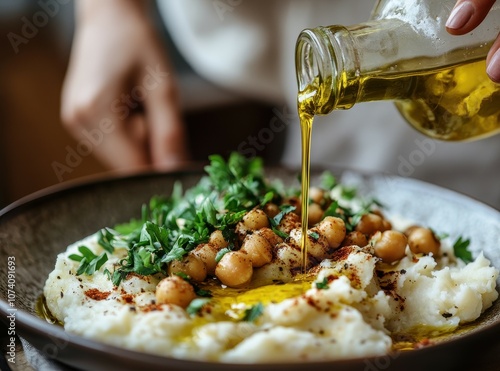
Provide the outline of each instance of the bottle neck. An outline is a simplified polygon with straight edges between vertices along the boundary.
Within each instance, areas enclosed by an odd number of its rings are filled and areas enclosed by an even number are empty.
[[[314,107],[314,114],[327,114],[336,109],[347,109],[352,107],[358,99],[360,83],[359,61],[350,32],[344,26],[331,26],[304,30],[299,36],[296,48],[296,67],[299,92],[299,100],[301,94],[312,100]]]

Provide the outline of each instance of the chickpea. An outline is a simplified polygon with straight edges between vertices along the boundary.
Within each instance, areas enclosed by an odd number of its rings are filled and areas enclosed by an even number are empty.
[[[284,233],[289,234],[292,229],[296,228],[300,228],[301,225],[300,216],[293,212],[291,212],[284,215],[280,223],[277,228],[279,230]]]
[[[374,245],[374,249],[375,255],[382,259],[385,263],[391,263],[400,260],[405,256],[405,252],[407,244],[407,240],[406,236],[402,233],[397,231],[392,230],[388,230],[383,232],[377,232],[373,237]]]
[[[283,242],[283,239],[275,233],[269,228],[263,228],[253,233],[259,235],[263,237],[270,243],[271,247],[274,247],[279,244]]]
[[[177,273],[183,273],[189,276],[193,281],[200,282],[204,281],[207,275],[207,270],[205,264],[199,257],[192,253],[190,253],[181,260],[175,260],[171,262],[168,271],[169,275],[174,275]]]
[[[435,256],[437,256],[439,252],[440,244],[439,240],[430,229],[421,227],[415,227],[411,232],[408,237],[408,243],[412,252],[417,253],[423,253],[427,254],[431,253]]]
[[[263,210],[255,208],[246,213],[242,220],[245,226],[249,230],[257,230],[265,227],[269,227],[269,221],[267,216]]]
[[[269,218],[272,218],[279,214],[281,210],[280,209],[276,204],[272,203],[268,203],[264,206],[263,210]]]
[[[155,295],[157,304],[170,304],[177,305],[183,308],[186,308],[196,296],[193,286],[188,282],[178,276],[170,276],[161,280],[156,287]]]
[[[223,234],[221,230],[215,230],[215,231],[211,233],[210,237],[208,242],[221,249],[225,248],[229,245],[228,241],[225,240]]]
[[[300,268],[302,265],[302,257],[301,248],[297,245],[292,242],[288,243],[283,243],[277,246],[276,252],[277,262],[283,262],[288,269]]]
[[[404,230],[404,234],[408,237],[415,229],[420,228],[422,227],[418,225],[413,225],[408,227],[407,227],[405,231]]]
[[[237,236],[240,243],[243,241],[249,231],[246,227],[243,221],[239,221],[236,225],[235,229],[235,233]]]
[[[315,203],[311,203],[309,206],[308,211],[308,225],[313,226],[320,222],[323,216],[324,212],[319,204]]]
[[[359,222],[356,226],[355,230],[369,236],[373,234],[378,231],[383,230],[383,219],[378,215],[369,213],[362,216]]]
[[[201,244],[196,247],[191,253],[204,263],[206,269],[206,273],[210,275],[214,275],[215,273],[216,262],[215,259],[218,252],[221,248],[209,242],[210,243]]]
[[[309,191],[309,197],[313,202],[321,205],[323,201],[325,192],[321,188],[315,187],[311,187]]]
[[[225,285],[232,287],[240,287],[249,283],[252,277],[253,271],[252,261],[247,254],[241,251],[227,252],[218,263],[216,267],[215,273],[218,279]]]
[[[333,252],[333,248],[330,247],[327,238],[322,234],[318,228],[314,227],[308,230],[308,254],[318,259],[322,260],[330,257],[331,253]],[[302,235],[301,229],[295,233],[300,239]],[[317,238],[313,237],[312,234],[316,234],[320,237]]]
[[[383,231],[387,230],[391,230],[392,229],[392,225],[388,220],[384,219],[383,218],[382,225],[383,229],[382,229]]]
[[[242,246],[240,251],[247,253],[252,263],[252,267],[260,267],[268,263],[272,260],[272,247],[268,240],[262,236],[258,234],[254,233],[255,234],[248,235],[243,242]]]
[[[370,213],[380,216],[382,219],[382,228],[379,230],[383,231],[392,229],[392,224],[387,220],[385,218],[383,214],[380,210],[374,210]]]
[[[358,231],[353,231],[346,235],[346,236],[342,242],[341,246],[350,246],[355,245],[361,247],[368,245],[368,241],[365,235],[362,233]]]
[[[328,242],[328,245],[332,248],[336,248],[340,246],[346,235],[346,229],[345,224],[343,220],[336,217],[328,216],[319,223],[317,227],[320,234],[324,236]]]

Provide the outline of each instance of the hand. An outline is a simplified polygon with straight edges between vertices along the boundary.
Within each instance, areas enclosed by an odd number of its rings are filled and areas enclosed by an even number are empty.
[[[96,156],[112,169],[126,169],[152,164],[163,168],[175,166],[187,158],[184,129],[180,116],[177,99],[176,85],[165,52],[156,32],[149,23],[147,2],[131,0],[80,0],[77,4],[77,24],[69,68],[63,88],[61,111],[63,121],[76,140],[86,140],[93,135],[95,139],[92,150]]]
[[[458,0],[446,24],[448,32],[454,35],[460,35],[468,33],[478,26],[484,19],[495,2],[495,0]],[[486,71],[491,80],[497,83],[500,83],[500,52],[497,51],[500,49],[500,35],[492,46],[487,56],[486,63],[487,67]]]

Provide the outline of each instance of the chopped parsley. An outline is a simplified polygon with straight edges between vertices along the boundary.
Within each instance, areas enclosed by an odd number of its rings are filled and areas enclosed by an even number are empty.
[[[206,298],[196,298],[191,301],[191,302],[187,308],[186,307],[186,312],[190,315],[196,315],[202,308],[202,307],[210,301],[210,299]]]
[[[264,310],[264,306],[260,302],[245,310],[244,315],[242,319],[244,321],[250,322],[254,322],[262,315]]]
[[[309,231],[308,234],[309,236],[315,240],[318,240],[320,237],[319,233],[313,231]]]
[[[195,293],[197,296],[209,298],[212,297],[212,293],[208,290],[203,289],[199,287],[194,283],[192,281],[190,276],[183,272],[176,272],[175,275],[180,277],[184,280],[188,282],[193,286]]]
[[[325,190],[329,191],[336,187],[338,184],[337,180],[334,175],[330,172],[328,171],[324,171],[326,172],[323,172],[320,178],[320,187]]]
[[[74,254],[69,255],[69,259],[80,262],[80,264],[77,270],[77,275],[85,274],[90,275],[94,274],[94,272],[99,270],[102,266],[108,259],[107,254],[104,252],[98,256],[93,253],[88,247],[82,245],[78,247],[78,250],[82,255]]]
[[[188,282],[192,281],[191,280],[191,277],[185,273],[183,272],[175,272],[177,273],[173,273],[178,276],[184,280]]]
[[[229,248],[224,248],[217,252],[215,259],[216,263],[218,263],[226,253],[230,252],[232,250]]]
[[[195,288],[195,293],[196,295],[201,297],[210,298],[213,296],[211,292],[208,290],[202,289],[197,286],[193,284],[194,290]]]
[[[439,240],[443,240],[449,237],[449,234],[447,233],[438,233],[434,230],[431,228],[429,228],[435,237]]]
[[[277,228],[281,222],[284,216],[289,213],[295,211],[296,207],[291,205],[285,204],[280,207],[280,213],[279,213],[274,217],[269,219],[271,227],[271,228],[275,234],[284,239],[288,238],[289,236],[285,233],[281,231]]]
[[[465,239],[460,236],[455,242],[453,246],[454,253],[456,257],[460,259],[466,263],[472,262],[473,258],[472,254],[468,249],[468,248],[470,244],[470,239]]]
[[[328,282],[328,280],[326,276],[322,281],[316,282],[315,283],[316,288],[319,290],[327,289],[329,287]]]
[[[325,211],[323,217],[332,216],[337,217],[343,220],[345,224],[347,232],[353,231],[363,215],[370,213],[375,207],[382,208],[384,207],[377,199],[373,198],[363,203],[361,208],[357,211],[347,207],[341,206],[337,200],[333,200],[329,207]]]
[[[353,187],[342,187],[341,190],[341,196],[342,198],[347,200],[351,200],[355,198],[357,194],[357,188]]]

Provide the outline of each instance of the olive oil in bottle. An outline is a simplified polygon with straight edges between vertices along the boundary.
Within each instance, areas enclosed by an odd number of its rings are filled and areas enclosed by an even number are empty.
[[[424,134],[439,139],[454,141],[477,139],[495,134],[500,132],[500,86],[492,82],[485,73],[486,68],[484,59],[431,72],[421,71],[415,72],[411,79],[414,86],[411,92],[411,98],[396,100],[395,104],[407,121]]]

